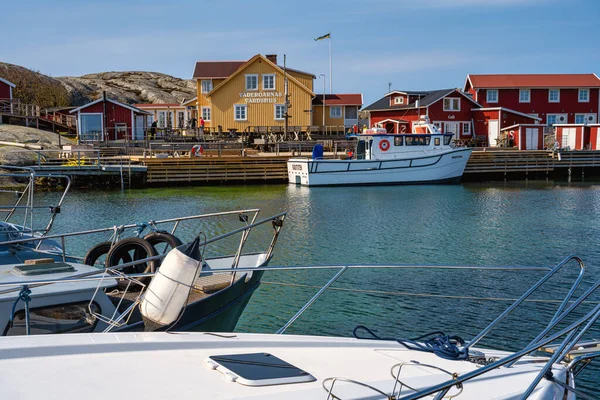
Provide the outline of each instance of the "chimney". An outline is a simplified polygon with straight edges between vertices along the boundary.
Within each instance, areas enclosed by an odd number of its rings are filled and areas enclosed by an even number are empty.
[[[265,56],[268,60],[277,65],[277,54],[266,54]]]

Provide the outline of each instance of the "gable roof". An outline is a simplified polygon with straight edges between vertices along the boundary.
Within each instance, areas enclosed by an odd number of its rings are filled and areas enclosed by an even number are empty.
[[[472,98],[456,88],[452,88],[450,89],[445,89],[429,91],[408,91],[402,92],[411,95],[420,95],[419,104],[419,108],[427,107],[433,104],[447,96],[455,92],[461,95],[476,105],[481,106],[476,102]],[[385,96],[362,110],[365,111],[373,111],[396,110],[405,110],[417,108],[415,102],[405,105],[390,105],[389,96]]]
[[[2,82],[12,87],[13,88],[17,87],[16,86],[15,84],[7,80],[0,77],[0,82]]]
[[[600,78],[591,72],[590,74],[511,74],[467,75],[467,79],[465,83],[465,91],[469,83],[472,88],[545,88],[551,87],[574,88],[600,87]]]
[[[115,100],[109,99],[111,98],[106,98],[105,100],[116,105],[126,108],[134,112],[144,114],[150,115],[153,114],[149,112],[130,105],[119,102]],[[73,113],[81,111],[83,109],[100,102],[104,99],[101,97],[97,99],[96,100],[74,109],[70,110],[70,113]]]
[[[181,104],[182,105],[184,106],[193,105],[191,104],[196,105],[195,103],[197,103],[197,97],[194,97],[190,99],[186,101],[187,100],[183,100]]]
[[[538,117],[528,114],[511,109],[504,107],[489,107],[485,108],[483,107],[479,107],[481,108],[477,108],[470,110],[473,111],[501,111],[499,112],[505,111],[513,114],[518,115],[529,118],[535,120],[541,121],[543,119],[539,117]]]
[[[325,101],[326,105],[355,105],[362,106],[363,103],[362,94],[325,94]],[[323,94],[315,94],[315,97],[311,103],[315,106],[323,106]]]
[[[215,92],[232,80],[236,76],[239,74],[247,67],[257,60],[260,59],[275,69],[278,73],[283,74],[283,69],[271,61],[261,54],[257,54],[250,59],[237,69],[236,71],[215,87],[208,93],[205,95],[208,97],[212,96]],[[301,83],[292,76],[287,75],[287,79],[295,84],[304,90],[312,96],[315,94],[308,88]]]
[[[177,103],[136,103],[138,104],[133,104],[134,107],[142,109],[147,108],[153,108],[151,109],[158,108],[172,108],[170,107],[176,108],[185,107],[181,104]]]
[[[231,75],[247,61],[197,61],[195,67],[193,77],[195,79],[200,79],[204,78],[211,79],[225,79]]]

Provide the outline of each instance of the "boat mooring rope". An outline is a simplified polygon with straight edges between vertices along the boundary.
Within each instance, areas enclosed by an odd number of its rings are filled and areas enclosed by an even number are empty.
[[[467,296],[459,295],[446,295],[423,293],[417,293],[397,291],[388,291],[365,289],[355,289],[335,287],[329,287],[328,290],[355,293],[390,295],[416,297],[423,297],[449,299],[456,299],[482,301],[498,301],[513,302],[519,299],[516,298],[490,297]],[[323,286],[291,283],[284,282],[262,281],[261,284],[286,286],[313,289],[319,289]],[[540,303],[562,303],[563,300],[547,299],[527,299],[523,302]],[[586,303],[589,301],[585,301],[582,303]]]
[[[29,303],[31,300],[31,296],[30,298],[31,291],[27,285],[23,285],[23,286],[16,300],[14,301],[9,319],[9,325],[12,329],[16,308],[19,301],[23,301],[25,306],[25,311],[26,335],[30,335],[30,331],[29,308]]]

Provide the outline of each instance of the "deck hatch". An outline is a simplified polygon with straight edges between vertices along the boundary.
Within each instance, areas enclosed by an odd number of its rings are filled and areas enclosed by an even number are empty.
[[[23,276],[31,276],[61,273],[74,272],[75,268],[71,265],[66,263],[42,263],[44,264],[24,265],[26,264],[14,266],[13,271],[17,274]]]
[[[252,353],[248,354],[240,354],[211,356],[205,362],[210,368],[215,369],[224,374],[225,378],[243,385],[250,386],[260,386],[277,385],[307,382],[311,382],[316,380],[313,376],[301,369],[268,353]]]

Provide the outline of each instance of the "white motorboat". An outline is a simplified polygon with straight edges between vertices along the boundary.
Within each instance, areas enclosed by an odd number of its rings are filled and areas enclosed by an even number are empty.
[[[472,151],[471,148],[457,148],[452,143],[452,134],[443,134],[424,117],[414,125],[413,134],[389,134],[380,128],[374,128],[353,137],[357,140],[355,151],[354,148],[346,159],[323,159],[322,154],[313,154],[313,158],[292,158],[287,161],[289,183],[306,186],[355,185],[411,184],[424,183],[452,183],[460,180]]]
[[[340,270],[275,334],[157,333],[124,333],[29,336],[3,338],[0,342],[0,397],[14,399],[44,398],[49,399],[79,398],[83,392],[88,399],[125,398],[172,399],[297,399],[414,400],[419,399],[508,400],[520,399],[555,400],[592,399],[576,387],[575,378],[591,360],[600,356],[600,342],[583,343],[582,339],[600,316],[600,304],[594,303],[590,312],[581,312],[580,307],[600,286],[599,280],[577,298],[573,296],[583,279],[584,265],[578,257],[569,257],[556,266],[475,337],[465,342],[456,337],[437,334],[431,339],[422,337],[411,340],[359,336],[355,328],[355,338],[280,335],[347,270],[366,268],[395,268],[470,269],[474,267],[407,266],[273,267],[269,269],[289,270],[335,268]],[[547,326],[524,348],[514,353],[476,346],[482,339],[549,279],[568,265],[574,264],[579,265],[579,274]],[[98,376],[105,376],[107,370],[113,376],[127,379],[113,379],[108,383],[99,383]],[[506,267],[513,270],[527,267]],[[532,267],[535,271],[548,268]],[[541,348],[545,353],[534,353]]]

